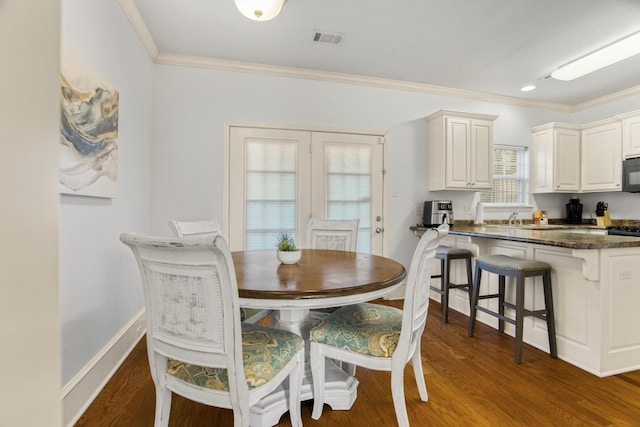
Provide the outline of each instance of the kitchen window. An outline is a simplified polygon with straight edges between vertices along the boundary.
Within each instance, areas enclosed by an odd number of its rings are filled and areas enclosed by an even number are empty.
[[[506,204],[529,205],[529,153],[527,147],[520,146],[494,145],[493,158],[493,182],[491,190],[481,192],[479,201],[486,205],[504,205]]]

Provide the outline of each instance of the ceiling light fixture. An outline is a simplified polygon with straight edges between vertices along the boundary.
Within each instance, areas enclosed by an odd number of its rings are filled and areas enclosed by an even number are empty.
[[[526,92],[531,91],[537,88],[536,87],[535,85],[527,85],[519,89],[523,92]]]
[[[585,75],[623,60],[640,53],[640,32],[638,32],[578,59],[557,69],[551,73],[551,77],[558,80],[568,81],[573,80]]]
[[[277,17],[287,0],[235,0],[236,7],[247,18],[257,21],[267,21]]]

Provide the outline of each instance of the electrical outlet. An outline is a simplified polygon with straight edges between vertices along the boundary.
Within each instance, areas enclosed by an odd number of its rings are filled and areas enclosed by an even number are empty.
[[[467,215],[471,215],[471,206],[464,206],[464,214]]]
[[[420,217],[422,216],[422,212],[423,206],[422,204],[417,204],[415,207],[415,215]]]
[[[619,279],[622,280],[631,280],[632,278],[632,270],[630,269],[624,269],[619,271]]]

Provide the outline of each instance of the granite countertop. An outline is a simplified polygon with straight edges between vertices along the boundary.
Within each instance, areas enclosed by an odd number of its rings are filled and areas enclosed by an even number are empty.
[[[596,249],[611,248],[640,247],[640,237],[620,236],[614,235],[610,236],[606,234],[606,229],[602,227],[590,226],[542,225],[519,225],[515,226],[501,225],[460,225],[456,224],[450,230],[450,234],[521,242],[574,249]],[[413,226],[409,228],[415,232],[423,231],[429,229],[421,226]]]

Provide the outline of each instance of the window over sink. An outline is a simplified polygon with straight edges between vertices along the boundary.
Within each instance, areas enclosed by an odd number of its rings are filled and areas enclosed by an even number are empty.
[[[520,146],[501,145],[495,144],[493,150],[493,180],[492,189],[480,193],[480,200],[485,206],[500,205],[529,205],[529,154],[528,147]]]

